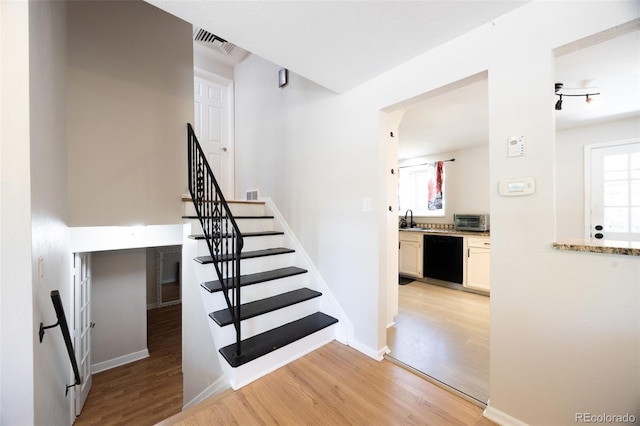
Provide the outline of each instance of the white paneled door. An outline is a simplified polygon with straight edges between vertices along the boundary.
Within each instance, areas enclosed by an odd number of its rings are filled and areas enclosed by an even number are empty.
[[[590,177],[590,206],[589,237],[601,239],[627,241],[640,241],[640,142],[633,142],[594,147],[590,148]]]
[[[233,155],[232,132],[232,111],[231,86],[222,84],[196,76],[194,80],[194,106],[195,118],[194,129],[197,137],[211,167],[215,177],[226,199],[233,199]]]
[[[91,367],[91,330],[92,326],[91,319],[91,253],[74,253],[73,275],[74,283],[74,342],[75,354],[82,382],[80,385],[75,387],[74,409],[76,417],[79,415],[85,402],[91,387],[92,382]]]

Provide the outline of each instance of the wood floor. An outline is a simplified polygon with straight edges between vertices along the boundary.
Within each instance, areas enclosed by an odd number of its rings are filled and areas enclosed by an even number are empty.
[[[229,390],[184,412],[180,412],[182,407],[181,343],[181,304],[148,311],[148,346],[151,356],[146,359],[94,375],[92,389],[82,414],[77,418],[76,425],[152,425],[159,422],[163,425],[326,425],[494,425],[483,417],[481,408],[425,380],[387,360],[378,362],[345,345],[333,342],[236,391]]]
[[[183,385],[181,353],[181,304],[147,311],[147,320],[148,326],[147,341],[150,357],[145,359],[93,375],[93,385],[81,415],[76,418],[75,425],[132,425],[141,426],[154,424],[181,411],[183,404]]]
[[[390,356],[450,386],[483,403],[487,402],[489,395],[489,297],[415,281],[410,284],[399,286],[399,313],[395,319],[395,325],[387,330],[387,344],[391,350]]]
[[[193,426],[226,425],[494,425],[483,417],[481,408],[425,380],[387,360],[379,362],[335,341],[236,391],[229,391],[162,422],[162,426],[174,425]]]

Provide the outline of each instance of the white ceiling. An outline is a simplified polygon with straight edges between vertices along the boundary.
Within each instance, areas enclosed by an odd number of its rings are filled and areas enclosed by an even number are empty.
[[[219,36],[244,49],[338,93],[343,93],[435,47],[522,5],[529,0],[473,0],[317,1],[267,1],[145,0],[160,8]],[[556,79],[568,88],[596,85],[602,93],[589,108],[582,98],[564,98],[563,110],[555,112],[559,129],[636,114],[640,111],[640,38],[638,19],[617,34],[607,33],[557,50]],[[400,158],[439,153],[488,143],[488,107],[486,78],[475,78],[425,96],[420,102],[408,107],[399,129]]]
[[[244,49],[338,93],[347,91],[439,45],[488,22],[524,4],[527,0],[506,0],[338,1],[211,1],[145,0],[160,8],[208,31]]]
[[[554,111],[557,129],[564,129],[640,115],[640,39],[639,22],[635,21],[614,31],[603,33],[560,49],[556,53],[556,82],[562,82],[564,86],[560,93],[586,93],[584,88],[595,87],[601,94],[594,97],[594,102],[587,104],[585,97],[564,97],[562,110]],[[407,107],[398,131],[399,143],[399,158],[403,159],[457,150],[487,144],[489,139],[487,83],[486,78],[480,81],[464,82],[451,90]],[[554,109],[556,97],[548,108]],[[555,87],[549,87],[551,94]]]
[[[400,159],[404,159],[462,149],[488,144],[489,131],[488,82],[485,74],[475,78],[460,82],[434,96],[429,96],[424,100],[407,107],[398,129],[399,151],[398,155]]]

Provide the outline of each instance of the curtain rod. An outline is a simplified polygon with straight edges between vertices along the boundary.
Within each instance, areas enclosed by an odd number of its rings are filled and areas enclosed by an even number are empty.
[[[431,161],[433,162],[429,162],[411,165],[404,166],[400,166],[397,168],[403,168],[419,166],[424,165],[433,164],[439,162],[439,161]],[[444,160],[440,160],[440,161],[445,162],[454,162],[455,160],[455,158],[450,158],[452,159]]]

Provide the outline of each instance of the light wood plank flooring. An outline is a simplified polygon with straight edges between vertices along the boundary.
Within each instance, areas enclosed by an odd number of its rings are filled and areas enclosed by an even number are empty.
[[[181,304],[148,311],[148,343],[150,358],[93,375],[94,384],[82,414],[77,418],[76,425],[151,425],[161,421],[163,425],[271,425],[275,424],[294,425],[369,425],[373,424],[492,425],[490,421],[483,418],[481,408],[417,376],[389,361],[378,362],[340,343],[333,342],[235,392],[228,391],[182,413],[181,337]]]
[[[389,356],[458,390],[483,403],[487,402],[489,395],[489,297],[415,281],[399,287],[399,313],[395,319],[395,325],[387,330],[387,344],[391,351]]]
[[[93,384],[81,415],[76,418],[75,425],[134,425],[139,426],[152,425],[181,411],[183,404],[183,385],[181,353],[181,310],[182,306],[179,304],[147,311],[148,328],[147,341],[150,357],[145,359],[93,375]]]
[[[482,416],[482,409],[387,360],[379,362],[335,341],[234,392],[229,391],[162,422],[161,426],[176,425],[190,426],[221,425],[460,425],[494,425]]]

